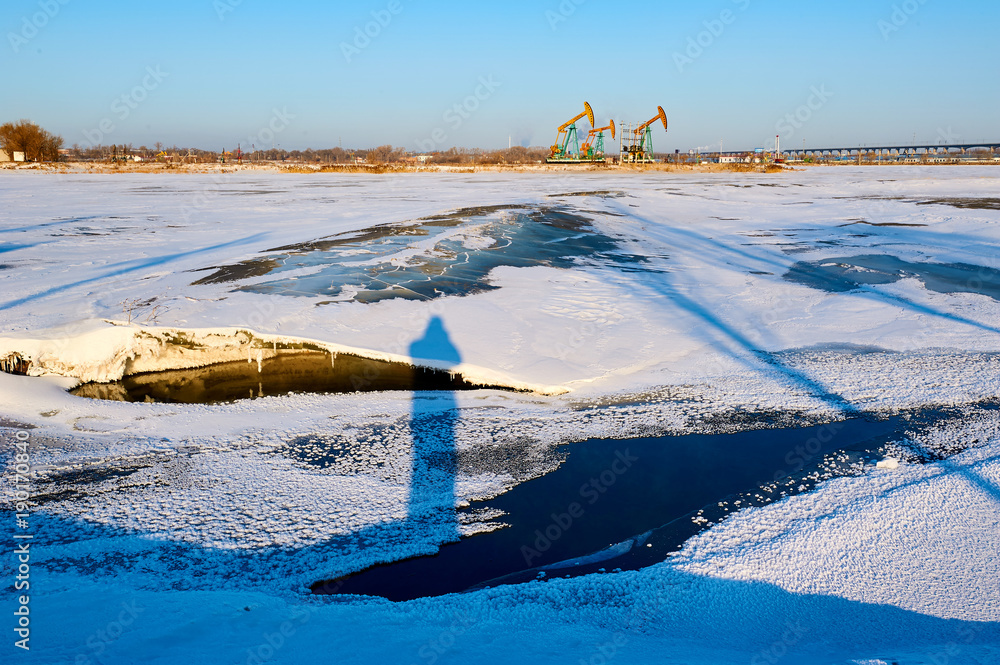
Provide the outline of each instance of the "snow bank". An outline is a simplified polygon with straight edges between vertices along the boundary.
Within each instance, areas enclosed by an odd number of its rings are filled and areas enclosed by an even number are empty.
[[[335,354],[342,353],[370,359],[410,364],[460,373],[471,383],[548,394],[567,393],[567,388],[530,384],[505,377],[500,373],[465,363],[456,364],[387,353],[326,342],[282,335],[270,335],[239,328],[186,329],[126,325],[120,322],[77,322],[86,332],[73,337],[65,336],[63,330],[41,331],[31,338],[0,337],[0,357],[16,355],[29,363],[28,376],[60,376],[76,378],[81,382],[111,382],[133,374],[199,367],[233,361],[259,361],[274,357],[278,349],[310,348]]]
[[[944,427],[911,444],[938,451],[960,442],[973,448],[940,462],[874,469],[862,477],[839,478],[826,482],[820,492],[801,495],[764,508],[744,510],[688,542],[670,564],[689,573],[732,580],[768,582],[795,594],[831,595],[868,604],[889,605],[932,616],[977,621],[1000,622],[1000,595],[997,591],[1000,568],[1000,420],[995,413],[970,422]]]

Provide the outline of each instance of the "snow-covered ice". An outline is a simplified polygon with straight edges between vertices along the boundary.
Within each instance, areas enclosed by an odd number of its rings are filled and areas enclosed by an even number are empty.
[[[0,179],[0,356],[28,361],[28,377],[0,373],[0,428],[30,433],[38,505],[32,513],[35,629],[27,662],[307,662],[335,652],[342,662],[652,662],[726,663],[765,662],[1000,662],[1000,417],[995,410],[1000,378],[1000,303],[989,290],[1000,281],[999,173],[989,167],[842,167],[771,174],[420,174],[357,176],[259,174],[92,176],[5,172]],[[504,517],[489,513],[456,526],[436,522],[440,510],[497,495],[559,466],[556,445],[578,440],[719,431],[885,414],[937,405],[969,414],[917,433],[858,475],[825,480],[815,490],[735,513],[689,540],[678,553],[647,569],[510,586],[395,604],[379,599],[308,596],[309,583],[379,563],[430,552],[458,535],[496,528]],[[441,320],[459,360],[429,350],[413,361],[526,392],[297,394],[211,405],[111,402],[74,397],[65,391],[83,381],[120,379],[123,374],[247,358],[253,344],[302,343],[383,359],[406,360],[432,320]],[[457,455],[453,492],[412,511],[415,418],[454,411],[448,432]],[[833,271],[856,286],[793,277],[805,265]],[[3,477],[8,522],[13,479]]]

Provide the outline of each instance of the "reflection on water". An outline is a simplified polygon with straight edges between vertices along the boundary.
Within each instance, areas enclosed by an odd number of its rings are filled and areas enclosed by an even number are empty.
[[[464,209],[408,224],[382,225],[303,243],[274,248],[261,257],[235,264],[205,269],[215,271],[193,284],[227,283],[270,275],[278,278],[237,286],[241,290],[264,294],[328,296],[334,301],[351,300],[368,303],[391,298],[430,299],[446,294],[463,295],[497,288],[487,278],[492,269],[502,266],[525,267],[534,266],[569,268],[583,261],[614,266],[623,271],[662,272],[649,266],[649,257],[621,252],[621,239],[599,232],[591,219],[570,208],[558,206],[531,208],[515,204]]]
[[[191,403],[217,403],[294,393],[335,393],[395,390],[434,390],[438,391],[467,390],[486,387],[469,383],[459,373],[418,367],[405,363],[374,360],[352,355],[308,350],[268,351],[268,357],[250,362],[227,362],[191,369],[144,373],[128,376],[117,382],[84,384],[71,391],[74,395],[90,398],[132,402],[141,401]]]

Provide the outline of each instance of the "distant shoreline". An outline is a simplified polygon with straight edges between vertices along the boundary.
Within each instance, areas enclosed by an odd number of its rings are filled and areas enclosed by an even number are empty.
[[[459,174],[482,173],[558,173],[577,172],[584,173],[613,172],[617,173],[672,172],[763,172],[763,165],[737,165],[704,163],[699,165],[651,164],[610,165],[594,164],[518,164],[504,165],[488,164],[466,165],[435,164],[431,165],[391,164],[310,164],[299,162],[276,162],[233,164],[208,163],[174,164],[158,162],[117,164],[101,162],[13,163],[0,163],[0,172],[32,171],[49,173],[96,174],[228,174],[250,172],[293,174],[351,174],[374,175],[402,173],[448,173]],[[784,166],[767,166],[769,172],[785,171]]]
[[[33,172],[60,174],[226,174],[253,172],[292,174],[359,174],[376,175],[402,173],[450,173],[459,174],[482,173],[589,173],[612,172],[617,174],[658,172],[673,173],[775,173],[798,169],[845,166],[859,166],[855,163],[797,163],[781,165],[703,163],[699,164],[627,164],[621,165],[579,164],[445,165],[412,165],[392,164],[378,165],[281,163],[231,164],[205,163],[192,164],[148,163],[130,163],[125,165],[95,162],[17,163],[0,163],[0,173]],[[903,164],[861,164],[874,168],[889,166],[936,167],[959,166],[1000,166],[998,162],[957,162],[953,163]]]

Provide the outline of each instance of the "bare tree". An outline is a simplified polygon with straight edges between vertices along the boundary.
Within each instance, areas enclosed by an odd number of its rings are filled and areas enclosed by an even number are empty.
[[[390,145],[382,145],[368,151],[367,159],[370,163],[383,164],[392,161],[393,153],[393,147]]]
[[[59,161],[59,151],[63,146],[63,138],[52,134],[26,119],[22,119],[15,123],[6,123],[0,126],[0,148],[6,151],[13,157],[13,152],[23,152],[27,161]]]

